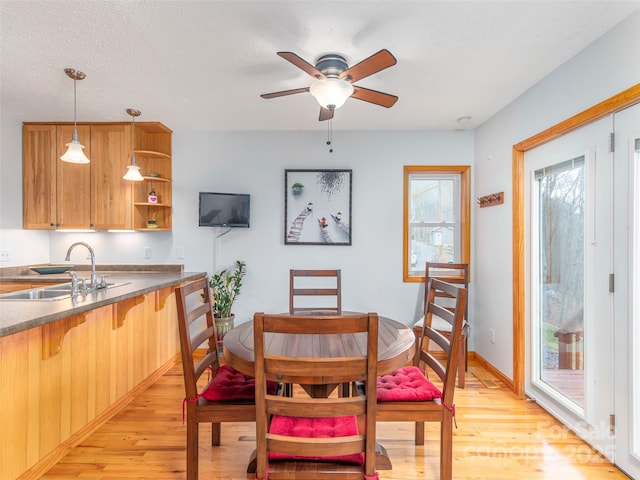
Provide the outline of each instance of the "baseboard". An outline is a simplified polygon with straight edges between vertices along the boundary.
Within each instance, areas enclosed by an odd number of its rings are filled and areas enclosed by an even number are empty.
[[[22,474],[15,480],[35,480],[39,478],[64,458],[67,454],[71,450],[77,446],[113,417],[124,409],[134,398],[156,382],[167,372],[173,367],[180,358],[180,352],[171,359],[100,414],[64,441],[55,449]]]
[[[513,380],[510,379],[504,374],[489,362],[483,357],[475,352],[469,352],[469,359],[477,363],[488,371],[493,375],[499,379],[513,391],[514,387]]]

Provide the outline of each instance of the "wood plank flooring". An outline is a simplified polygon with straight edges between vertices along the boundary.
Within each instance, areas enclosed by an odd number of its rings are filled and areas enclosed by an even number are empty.
[[[467,377],[466,388],[456,391],[456,415],[458,426],[454,431],[453,477],[457,480],[559,480],[624,479],[628,478],[535,404],[515,397],[499,380],[472,362]],[[41,479],[98,479],[105,480],[128,479],[185,479],[185,427],[182,422],[181,403],[184,394],[181,369],[179,363],[120,413],[74,449]],[[408,480],[439,479],[439,434],[437,425],[427,425],[426,444],[418,447],[413,444],[413,425],[408,423],[378,423],[378,441],[386,448],[393,463],[393,470],[379,472],[381,479]],[[254,423],[223,424],[221,447],[209,447],[210,429],[201,425],[200,454],[200,479],[244,480],[247,461],[255,445]]]

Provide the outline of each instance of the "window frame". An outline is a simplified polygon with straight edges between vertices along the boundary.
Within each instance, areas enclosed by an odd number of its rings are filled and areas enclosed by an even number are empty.
[[[404,282],[424,282],[425,277],[424,272],[420,275],[411,274],[409,266],[410,244],[410,236],[409,232],[410,228],[410,179],[413,174],[430,174],[434,175],[443,174],[456,174],[460,175],[460,241],[461,241],[459,262],[470,264],[470,166],[466,165],[436,166],[410,166],[404,165],[403,196],[403,278]]]

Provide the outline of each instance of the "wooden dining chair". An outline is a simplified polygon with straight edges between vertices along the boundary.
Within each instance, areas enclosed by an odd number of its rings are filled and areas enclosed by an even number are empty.
[[[345,316],[337,315],[308,315],[296,317],[255,313],[254,318],[254,339],[256,386],[256,480],[301,479],[378,479],[375,469],[376,431],[376,391],[375,382],[377,369],[378,317],[375,313]],[[278,334],[298,334],[313,348],[313,338],[322,335],[352,334],[358,332],[366,336],[361,355],[351,357],[337,356],[318,359],[268,355],[264,344],[277,341]],[[268,378],[275,378],[293,384],[359,382],[364,386],[350,397],[311,398],[303,395],[288,397],[269,394],[264,387]]]
[[[395,422],[408,421],[415,422],[415,445],[424,445],[425,422],[440,422],[440,480],[452,480],[452,442],[455,411],[454,399],[457,363],[461,360],[459,353],[462,343],[463,315],[467,294],[467,289],[432,278],[428,284],[426,318],[419,338],[418,353],[414,358],[413,365],[399,369],[389,374],[378,377],[377,386],[377,421],[391,421]],[[451,325],[451,339],[447,338],[432,327],[431,317],[437,315]],[[454,301],[454,307],[449,309],[437,304],[436,299],[439,294],[448,294]],[[437,385],[428,380],[426,368],[430,369],[438,378]],[[442,350],[442,355],[429,349],[429,342],[435,342]],[[420,368],[422,363],[426,366],[425,371]],[[391,464],[384,467],[391,468]]]
[[[289,313],[292,314],[315,311],[325,311],[339,314],[342,309],[341,280],[341,270],[337,269],[304,270],[302,269],[290,269],[290,276],[289,303]]]
[[[207,278],[203,277],[176,288],[176,297],[185,393],[183,404],[183,418],[186,412],[187,433],[186,458],[186,480],[196,480],[198,476],[198,432],[200,423],[210,423],[212,431],[211,446],[219,446],[221,441],[221,422],[246,422],[255,420],[255,379],[240,372],[227,365],[221,365],[218,355],[216,331],[213,318],[211,297]],[[271,381],[268,386],[270,392],[275,393],[279,385]]]
[[[448,263],[426,262],[425,269],[424,310],[426,313],[427,297],[427,286],[429,279],[436,278],[445,282],[462,286],[468,290],[469,278],[469,271],[468,264],[464,263]],[[458,362],[457,385],[460,389],[465,387],[466,371],[468,367],[468,338],[470,326],[468,320],[468,296],[464,306],[462,337],[462,347],[460,351],[461,360]],[[440,317],[434,316],[432,320],[432,327],[448,338],[451,338],[451,326]],[[442,292],[437,292],[437,301],[448,308],[453,308],[452,300],[450,296]],[[414,326],[414,332],[419,336],[425,315]]]

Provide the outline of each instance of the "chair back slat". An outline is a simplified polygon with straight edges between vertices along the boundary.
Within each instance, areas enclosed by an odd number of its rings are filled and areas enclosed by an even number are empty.
[[[299,440],[291,441],[291,437],[278,435],[270,435],[267,439],[267,447],[271,451],[285,452],[290,455],[305,456],[309,456],[309,450],[313,450],[314,455],[329,457],[339,455],[348,455],[361,452],[365,449],[365,435],[361,435],[346,437],[342,440],[340,444],[336,444],[332,439],[322,438],[310,438],[307,440]]]
[[[320,311],[326,311],[340,313],[342,309],[341,282],[341,270],[337,269],[318,269],[312,270],[290,269],[289,313],[292,314],[303,312]]]
[[[304,314],[302,315],[284,315],[286,316],[273,315],[265,316],[264,331],[268,333],[271,332],[293,334],[323,334],[327,333],[336,334],[347,334],[365,331],[368,320],[367,316],[355,315],[349,315],[350,321],[345,323],[345,315],[328,314],[314,315]]]
[[[366,415],[366,402],[357,397],[341,397],[329,403],[319,402],[314,398],[297,398],[292,401],[292,397],[274,396],[269,398],[268,408],[270,414],[277,415],[285,415],[290,416],[293,409],[300,408],[305,412],[305,416],[312,418],[318,418],[335,416],[335,404],[338,404],[342,415]]]
[[[430,279],[434,278],[452,284],[461,286],[468,289],[469,279],[469,267],[467,263],[450,263],[426,262],[425,267],[425,280],[424,303],[424,311],[426,314],[426,307],[428,302],[426,285]],[[437,298],[453,298],[451,295],[445,292],[437,292]],[[464,318],[467,319],[468,298],[464,305]],[[453,308],[449,303],[449,308]]]

